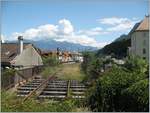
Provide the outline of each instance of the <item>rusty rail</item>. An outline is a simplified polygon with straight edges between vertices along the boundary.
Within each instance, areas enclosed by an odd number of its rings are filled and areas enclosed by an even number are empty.
[[[56,78],[55,75],[57,72],[55,73],[47,79],[41,83],[38,87],[29,93],[23,100],[23,103],[25,101],[30,97],[40,88],[50,80],[52,80]]]

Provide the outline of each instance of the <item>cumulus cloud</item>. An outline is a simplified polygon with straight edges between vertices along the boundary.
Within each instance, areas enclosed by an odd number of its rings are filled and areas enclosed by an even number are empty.
[[[136,18],[131,18],[133,19],[126,18],[112,17],[110,18],[106,18],[100,19],[97,21],[101,24],[108,25],[110,26],[105,30],[109,32],[118,31],[126,31],[132,28],[136,22],[137,23],[139,20]]]
[[[101,48],[110,43],[111,42],[98,42],[93,38],[89,37],[86,35],[72,35],[71,39],[70,36],[60,37],[62,38],[56,39],[54,40],[62,42],[64,41],[73,43],[80,44],[85,46],[89,46]]]
[[[135,23],[137,22],[137,18],[130,19],[126,18],[113,17],[109,18],[103,18],[98,20],[99,23],[101,24],[108,25],[104,28],[100,27],[99,26],[94,28],[81,30],[79,31],[75,31],[73,24],[68,20],[66,19],[60,19],[56,25],[52,24],[47,24],[39,26],[35,28],[30,28],[26,30],[23,32],[15,32],[7,39],[17,39],[18,36],[21,35],[26,39],[39,40],[44,38],[47,39],[52,39],[54,40],[63,42],[64,41],[79,44],[86,46],[89,46],[96,47],[100,48],[111,42],[100,42],[96,41],[94,37],[96,36],[103,35],[105,34],[110,35],[115,32],[118,33],[118,31],[124,31],[124,32],[132,28]]]
[[[100,27],[95,27],[97,28],[93,28],[88,30],[81,30],[77,33],[80,34],[84,34],[88,36],[95,36],[105,34],[107,34],[106,30],[105,32],[104,29]]]
[[[63,32],[61,33],[65,35],[69,35],[73,34],[74,29],[70,21],[65,19],[63,19],[59,21],[59,26],[60,24],[59,28],[60,26],[60,32]]]
[[[21,35],[26,39],[38,40],[41,39],[45,38],[46,39],[52,39],[54,40],[63,42],[64,41],[79,44],[86,46],[99,47],[97,48],[103,47],[106,43],[103,42],[101,43],[98,42],[92,37],[91,36],[100,34],[102,32],[102,28],[97,27],[90,30],[78,33],[75,32],[72,24],[69,20],[65,19],[61,19],[63,20],[59,20],[57,25],[49,24],[39,26],[36,28],[32,28],[28,29],[21,33],[16,32],[11,34],[11,39],[17,39],[18,36]]]

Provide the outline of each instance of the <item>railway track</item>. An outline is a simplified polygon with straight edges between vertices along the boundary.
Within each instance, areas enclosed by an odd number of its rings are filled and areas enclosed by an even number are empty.
[[[17,96],[20,97],[24,97],[24,101],[26,100],[33,95],[36,94],[36,98],[42,100],[46,99],[61,100],[68,98],[82,99],[85,98],[85,92],[87,88],[85,85],[76,80],[65,80],[57,79],[56,77],[52,76],[46,80],[39,78],[33,79],[32,81],[25,84],[17,88]]]
[[[39,87],[40,85],[44,80],[42,79],[33,79],[33,80],[25,84],[18,87],[17,90],[17,96],[22,97],[26,97],[33,91]]]

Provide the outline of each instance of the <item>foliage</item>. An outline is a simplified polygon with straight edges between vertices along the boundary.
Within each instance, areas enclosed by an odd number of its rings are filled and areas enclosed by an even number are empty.
[[[85,52],[83,55],[83,59],[84,59],[81,65],[81,70],[87,75],[84,77],[84,81],[89,81],[97,79],[99,76],[101,69],[100,67],[104,66],[103,65],[103,60],[101,58],[97,58],[95,54],[90,52]]]
[[[129,56],[126,60],[125,64],[124,65],[128,70],[132,72],[133,71],[139,73],[145,73],[147,71],[148,67],[148,63],[146,62],[147,61],[137,56]]]
[[[129,46],[130,48],[131,40],[132,39],[127,39],[129,40],[125,40],[117,41],[113,42],[107,45],[103,48],[98,51],[97,55],[103,54],[108,55],[113,54],[114,56],[114,57],[118,58],[122,58],[127,56],[127,51]]]
[[[49,57],[44,57],[42,58],[43,60],[44,65],[53,66],[55,66],[59,64],[59,63],[58,59],[54,56],[47,56]]]
[[[58,71],[60,67],[58,59],[54,56],[47,56],[49,57],[45,57],[41,58],[43,59],[44,66],[45,66],[42,72],[40,73],[42,74],[44,78],[46,78],[51,75]]]
[[[103,63],[101,59],[97,58],[97,60],[95,57],[95,59],[91,61],[89,66],[87,70],[88,76],[88,81],[93,80],[95,80],[99,77],[101,69],[100,67],[102,67]]]
[[[100,77],[96,84],[93,92],[92,95],[89,96],[88,100],[88,104],[90,104],[92,109],[96,111],[122,111],[122,106],[120,106],[120,103],[122,103],[121,96],[121,91],[126,88],[127,88],[131,85],[137,81],[138,81],[144,78],[144,75],[140,74],[134,73],[125,72],[122,68],[117,67],[113,67],[110,71],[105,73],[103,76],[104,77]]]
[[[29,99],[27,100],[23,103],[22,104],[22,99],[16,97],[15,94],[9,94],[8,92],[4,91],[2,91],[2,101],[1,106],[2,104],[1,108],[2,112],[68,112],[74,110],[78,107],[81,106],[82,102],[80,105],[78,100],[68,99],[70,100],[61,101],[59,102],[49,101],[49,103],[41,102],[38,101],[33,99]]]
[[[60,66],[49,66],[45,67],[41,73],[41,75],[45,78],[50,77],[48,76],[52,75],[60,69]]]
[[[141,80],[135,83],[126,89],[122,91],[122,95],[123,95],[122,97],[124,101],[122,106],[125,108],[122,108],[128,111],[148,111],[149,105],[149,83],[148,79],[143,79],[145,80]],[[122,104],[121,102],[120,104]]]
[[[87,74],[88,68],[90,66],[90,62],[94,60],[95,56],[94,53],[90,52],[84,52],[83,55],[83,64],[82,62],[81,67],[84,73]]]
[[[5,88],[12,84],[13,84],[14,80],[15,72],[16,70],[9,68],[11,69],[8,69],[2,70],[1,75],[1,82],[2,88]]]

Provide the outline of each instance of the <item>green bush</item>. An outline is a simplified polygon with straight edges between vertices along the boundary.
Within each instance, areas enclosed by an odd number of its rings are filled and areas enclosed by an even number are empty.
[[[115,66],[109,71],[104,73],[104,75],[97,80],[96,83],[91,90],[91,92],[88,97],[87,99],[87,103],[91,108],[94,111],[101,111],[105,112],[112,111],[128,111],[128,109],[124,109],[124,104],[121,104],[124,102],[124,98],[121,97],[123,97],[122,92],[125,89],[131,86],[135,83],[146,78],[146,75],[145,75],[141,73],[136,73],[126,72],[123,68]],[[145,110],[143,109],[142,109],[143,111]]]
[[[59,64],[59,60],[57,58],[52,56],[53,57],[48,56],[50,57],[43,57],[43,61],[44,65],[53,66],[55,66]]]
[[[149,111],[149,83],[148,79],[143,79],[145,80],[141,80],[135,83],[126,89],[122,91],[122,95],[123,95],[122,97],[124,101],[122,106],[124,107],[124,110],[129,111]]]
[[[146,60],[142,59],[141,57],[135,56],[129,56],[126,60],[125,65],[124,63],[125,69],[126,67],[129,71],[134,72],[141,73],[145,73],[146,72],[148,68],[148,64]]]
[[[97,58],[97,60],[95,57],[95,59],[91,61],[89,67],[88,65],[87,71],[88,81],[95,80],[98,78],[101,72],[100,73],[101,69],[102,65],[103,67],[103,63],[101,59]]]
[[[81,67],[84,73],[87,74],[88,72],[88,67],[90,66],[91,62],[92,61],[96,58],[95,57],[94,53],[88,52],[84,52],[83,55],[83,61],[81,65]]]
[[[84,79],[84,81],[90,81],[92,84],[92,81],[96,80],[99,76],[100,74],[101,68],[103,65],[103,60],[101,58],[97,58],[95,54],[96,53],[89,52],[85,52],[84,54],[83,52],[83,57],[84,59],[81,65],[81,68],[82,70],[86,75]]]
[[[15,70],[10,68],[11,69],[8,69],[2,70],[1,75],[1,84],[2,88],[5,88],[14,83]]]

